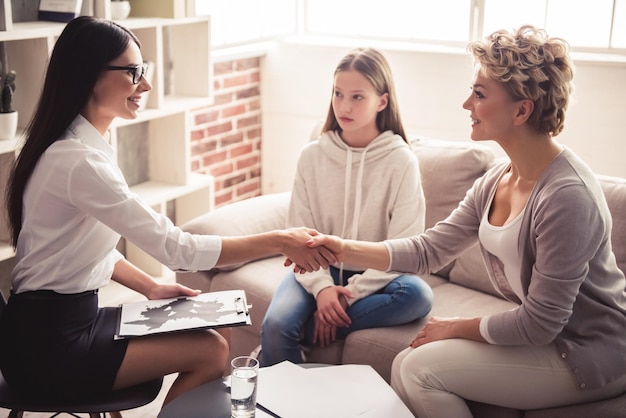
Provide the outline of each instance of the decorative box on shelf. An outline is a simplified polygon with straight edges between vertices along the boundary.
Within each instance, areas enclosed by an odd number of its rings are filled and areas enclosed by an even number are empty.
[[[132,0],[131,16],[138,17],[152,16],[156,17],[173,18],[178,18],[195,16],[195,0]]]

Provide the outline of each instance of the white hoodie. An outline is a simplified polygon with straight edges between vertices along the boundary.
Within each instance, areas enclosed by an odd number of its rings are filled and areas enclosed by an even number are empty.
[[[423,232],[425,221],[425,204],[417,158],[406,142],[399,136],[390,131],[383,132],[364,148],[354,148],[347,145],[336,132],[331,131],[323,134],[304,148],[299,158],[287,220],[288,227],[305,226],[313,228],[323,233],[336,235],[344,238],[373,241],[412,236]],[[348,300],[350,304],[378,291],[398,275],[371,269],[359,274],[352,275],[346,286],[355,297]],[[315,272],[296,275],[297,280],[315,297],[322,289],[335,285],[328,269]],[[345,264],[337,267],[344,270],[361,270]]]

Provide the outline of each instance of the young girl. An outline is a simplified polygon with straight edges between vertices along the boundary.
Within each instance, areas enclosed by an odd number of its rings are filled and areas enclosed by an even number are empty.
[[[115,248],[121,234],[173,270],[206,270],[214,266],[285,252],[302,259],[300,265],[312,270],[328,266],[323,254],[306,252],[302,245],[315,232],[304,228],[245,237],[222,238],[185,233],[131,192],[115,162],[113,150],[107,141],[109,127],[116,117],[131,119],[136,118],[141,95],[152,88],[144,76],[145,70],[138,40],[131,32],[113,22],[89,17],[80,17],[67,24],[55,45],[49,64],[40,101],[10,179],[8,209],[13,243],[16,248],[16,265],[12,274],[12,291],[0,321],[0,367],[8,384],[16,391],[38,400],[74,398],[123,388],[173,373],[179,373],[164,402],[205,382],[221,377],[227,369],[228,345],[224,337],[213,331],[182,332],[127,340],[115,340],[117,308],[98,308],[97,291],[112,279],[152,299],[199,293],[178,284],[161,284],[128,262]]]
[[[562,39],[548,37],[544,30],[526,25],[513,32],[496,31],[483,42],[470,43],[469,48],[476,62],[470,95],[462,106],[470,112],[473,141],[495,140],[511,159],[492,168],[476,182],[449,217],[419,236],[380,243],[348,241],[332,236],[313,237],[311,245],[326,245],[342,260],[362,266],[419,273],[435,272],[478,241],[492,283],[507,299],[519,305],[514,309],[478,318],[432,318],[404,351],[399,353],[392,366],[391,385],[418,417],[472,417],[465,399],[522,410],[532,410],[600,400],[623,394],[626,388],[626,279],[618,267],[611,245],[612,218],[596,176],[578,156],[553,138],[562,131],[572,87],[573,73],[568,44]]]
[[[345,238],[375,240],[410,236],[423,231],[425,207],[418,162],[406,141],[397,105],[394,85],[387,61],[379,51],[372,49],[358,49],[345,56],[335,70],[332,99],[321,137],[306,146],[299,159],[288,216],[288,225],[304,225],[328,234],[335,234]],[[302,363],[301,345],[319,344],[323,346],[356,330],[401,324],[423,317],[431,310],[432,290],[421,278],[415,276],[390,274],[375,269],[359,270],[348,264],[339,264],[327,270],[301,275],[288,274],[278,288],[270,304],[262,325],[261,364],[267,366],[286,360],[296,363]]]

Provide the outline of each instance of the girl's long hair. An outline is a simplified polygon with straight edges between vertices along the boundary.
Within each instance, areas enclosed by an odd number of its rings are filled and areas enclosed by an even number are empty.
[[[139,41],[131,32],[111,21],[85,16],[81,16],[68,23],[55,44],[48,66],[42,92],[35,112],[26,130],[26,140],[10,174],[7,192],[7,207],[10,232],[13,246],[16,247],[18,238],[22,225],[24,191],[40,158],[50,145],[59,139],[85,106],[91,96],[98,78],[108,63],[123,53],[133,41],[139,46]]]

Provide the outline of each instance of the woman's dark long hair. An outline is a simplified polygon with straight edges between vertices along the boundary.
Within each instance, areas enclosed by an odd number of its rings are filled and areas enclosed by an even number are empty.
[[[35,113],[26,130],[26,140],[10,175],[7,192],[7,207],[12,244],[15,248],[22,225],[24,191],[40,158],[52,143],[57,141],[83,109],[91,96],[99,76],[108,63],[123,53],[133,41],[139,45],[138,39],[128,30],[110,21],[86,16],[81,16],[68,23],[55,44],[48,66],[42,92]]]

